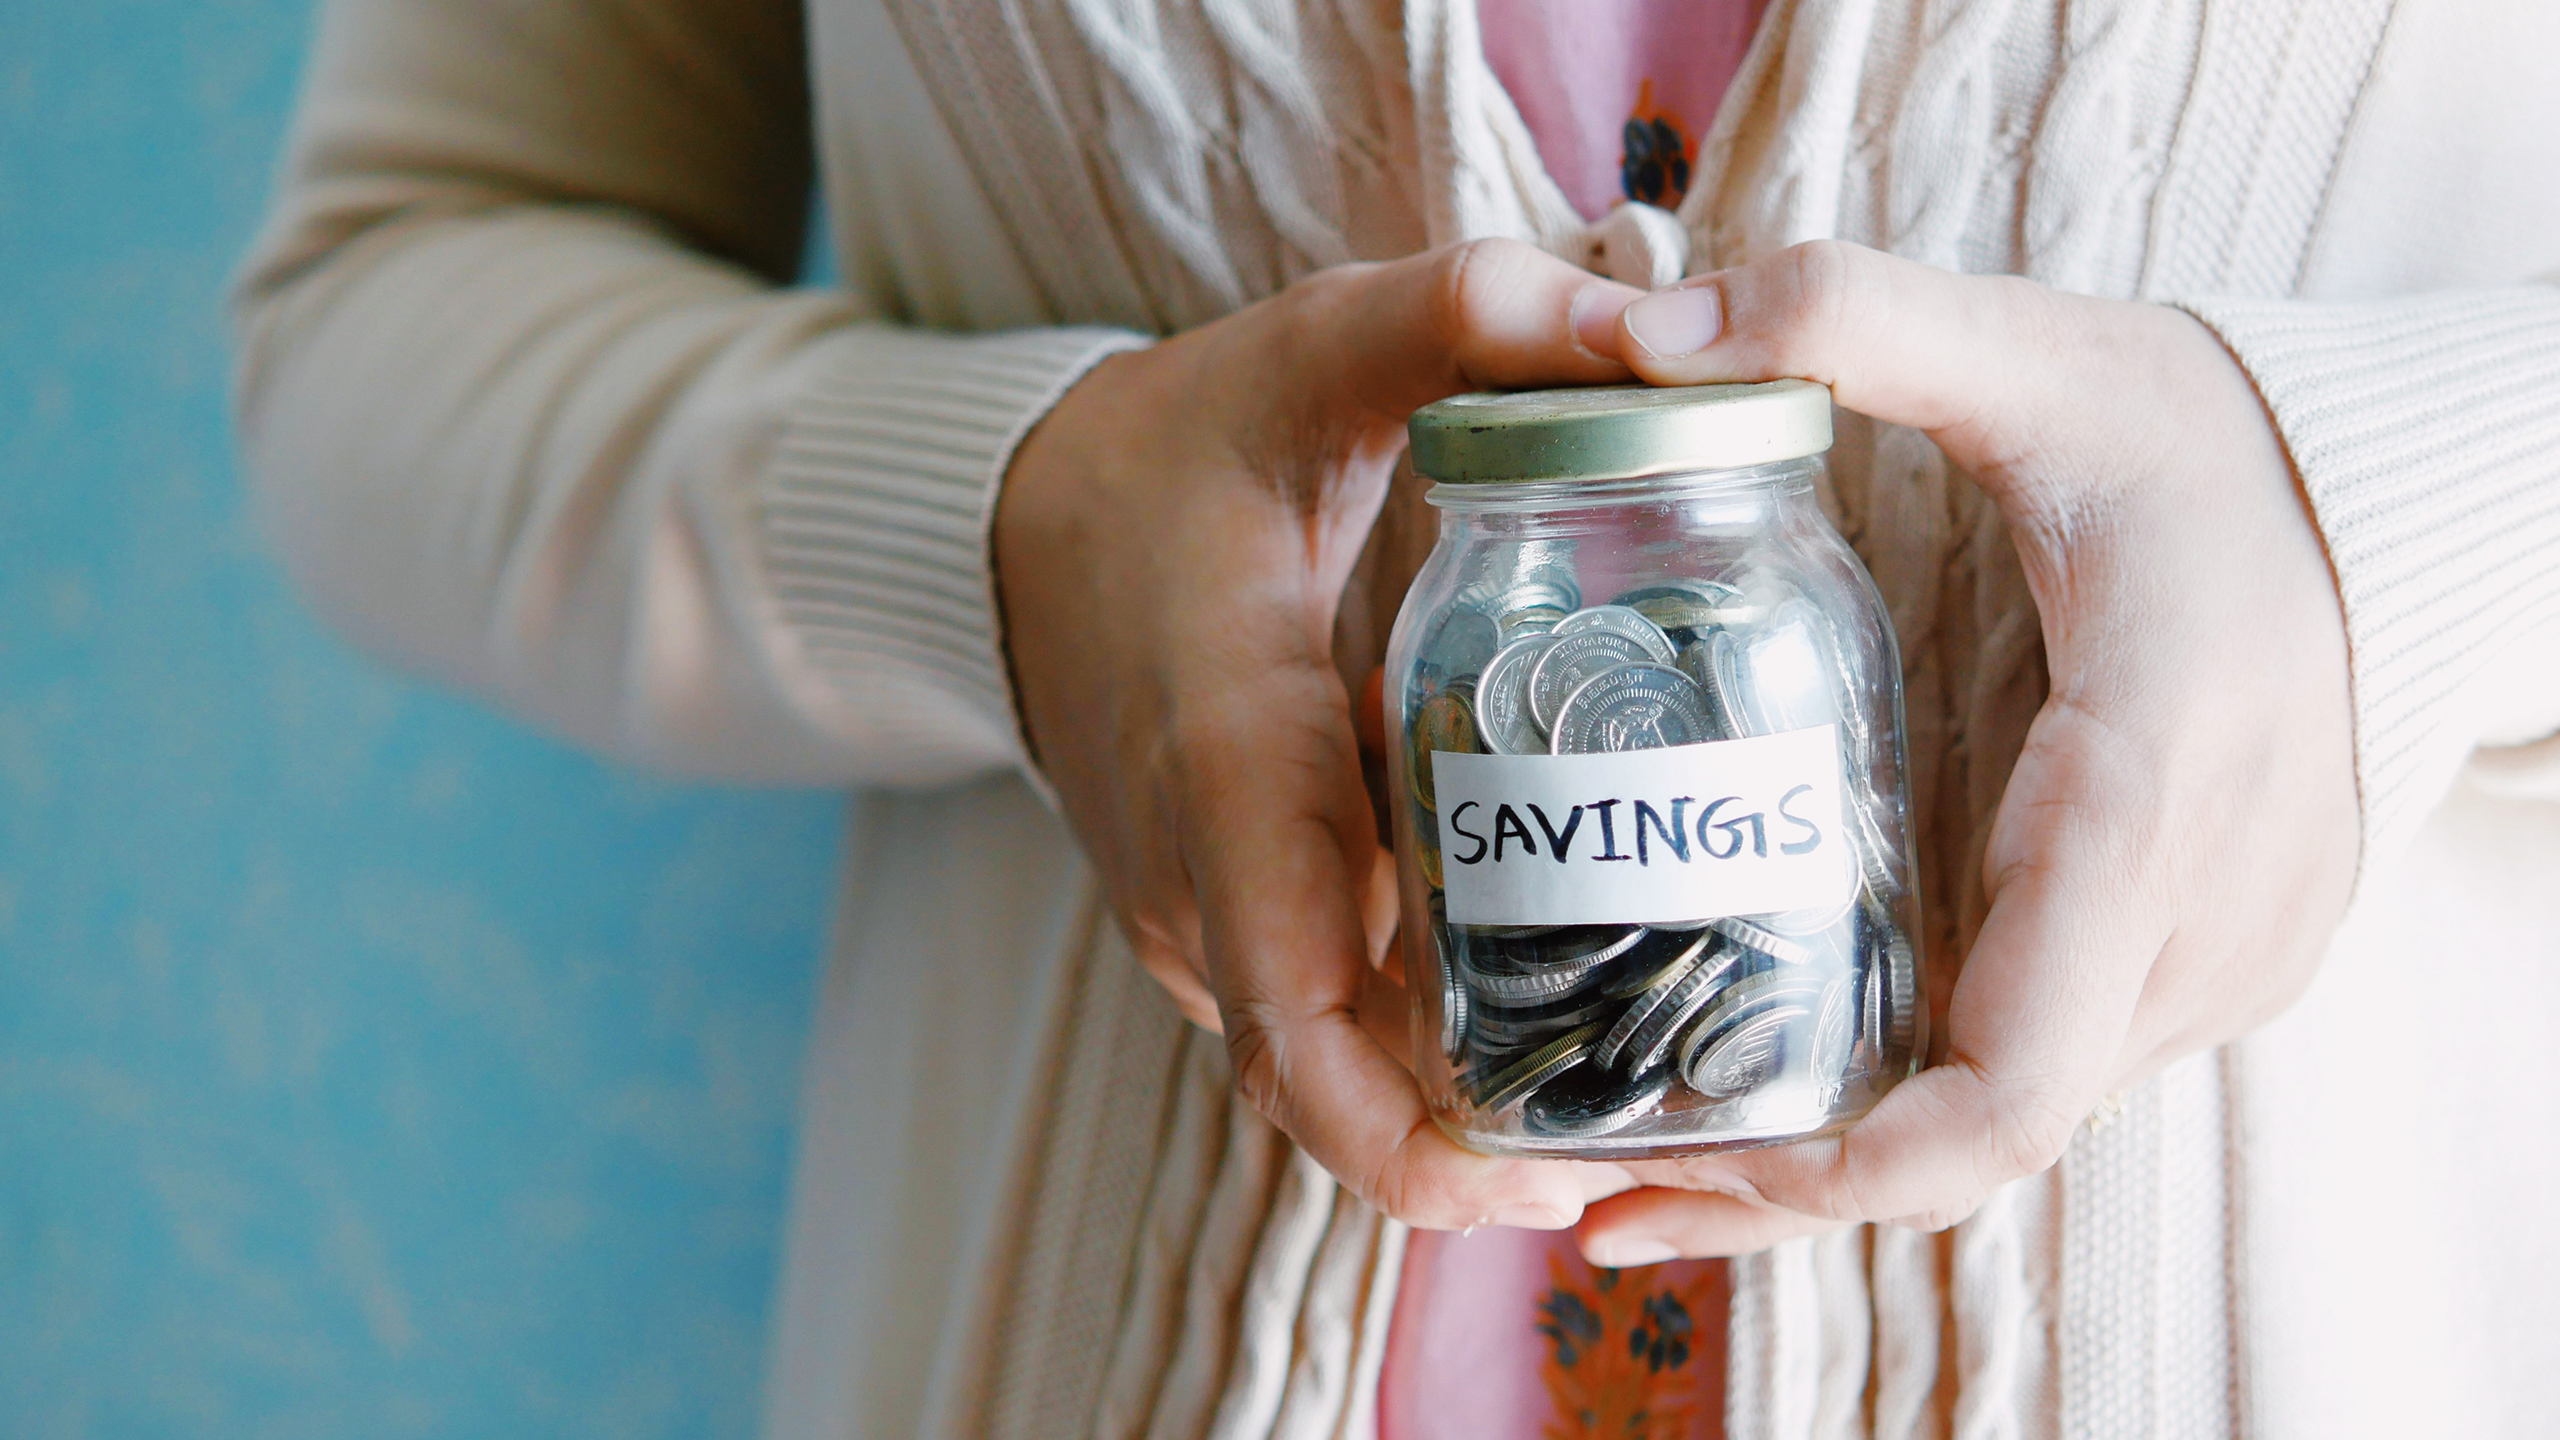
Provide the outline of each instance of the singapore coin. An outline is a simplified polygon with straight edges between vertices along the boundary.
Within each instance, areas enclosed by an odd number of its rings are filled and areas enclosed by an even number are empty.
[[[1826,1097],[1826,1106],[1844,1088],[1854,1045],[1858,1004],[1857,988],[1851,975],[1836,977],[1826,989],[1814,1020],[1809,1066],[1814,1080]]]
[[[1532,1009],[1510,1009],[1491,1006],[1482,996],[1470,994],[1470,1040],[1484,1051],[1505,1052],[1536,1046],[1567,1030],[1602,1023],[1616,1007],[1616,1003],[1593,995],[1579,996]]]
[[[1436,815],[1436,798],[1431,759],[1436,752],[1481,753],[1472,707],[1472,694],[1466,685],[1454,685],[1435,692],[1417,708],[1411,726],[1412,741],[1408,761],[1409,787],[1417,804]]]
[[[1479,1107],[1496,1112],[1568,1069],[1585,1061],[1599,1027],[1586,1026],[1558,1037],[1488,1076],[1476,1097]]]
[[[1674,664],[1696,682],[1707,699],[1710,711],[1723,735],[1736,738],[1755,733],[1748,728],[1742,699],[1747,693],[1747,676],[1743,671],[1740,648],[1730,631],[1719,629],[1708,632],[1681,652]]]
[[[1597,972],[1606,964],[1607,956],[1576,964],[1518,970],[1482,967],[1466,951],[1461,950],[1461,964],[1468,986],[1489,1005],[1504,1006],[1536,1005],[1573,994],[1597,982]]]
[[[1562,968],[1589,969],[1626,953],[1646,937],[1645,927],[1620,923],[1536,928],[1520,927],[1521,933],[1506,935],[1473,934],[1468,937],[1468,952],[1477,967],[1488,972],[1516,973],[1544,971]]]
[[[1541,730],[1551,735],[1562,703],[1583,683],[1600,672],[1620,664],[1651,660],[1651,653],[1637,641],[1610,631],[1596,630],[1558,637],[1531,664],[1529,687],[1530,710]]]
[[[1722,917],[1710,922],[1711,928],[1744,948],[1788,964],[1801,966],[1810,964],[1815,957],[1813,951],[1802,942],[1777,933],[1762,925],[1739,917]]]
[[[1529,701],[1529,681],[1535,662],[1554,641],[1546,635],[1533,634],[1506,644],[1488,661],[1477,687],[1476,718],[1486,753],[1508,755],[1549,753],[1545,734],[1532,713]]]
[[[1822,997],[1827,979],[1796,972],[1772,971],[1744,977],[1723,990],[1694,1026],[1681,1036],[1681,1054],[1688,1054],[1697,1046],[1711,1044],[1726,1030],[1745,1021],[1766,1007],[1789,1006],[1809,1011]]]
[[[1884,1002],[1888,1011],[1884,1032],[1884,1060],[1887,1073],[1903,1073],[1916,1059],[1919,1024],[1916,965],[1912,942],[1897,929],[1884,941],[1882,970],[1885,976]]]
[[[1681,1075],[1688,1087],[1711,1099],[1731,1098],[1773,1079],[1785,1061],[1785,1047],[1792,1031],[1806,1020],[1806,1011],[1788,1005],[1759,1010],[1743,1022],[1728,1027],[1712,1039],[1690,1049],[1682,1056]]]
[[[1666,943],[1653,947],[1653,953],[1630,954],[1628,965],[1604,985],[1603,994],[1621,999],[1656,990],[1667,984],[1698,959],[1710,945],[1724,943],[1711,934],[1656,931],[1654,935]]]
[[[1555,626],[1554,633],[1560,636],[1597,631],[1620,634],[1641,644],[1653,660],[1667,664],[1675,657],[1676,648],[1662,630],[1638,611],[1623,606],[1605,605],[1583,609],[1568,615]]]
[[[1649,1029],[1659,1016],[1667,1026],[1669,1015],[1693,996],[1710,993],[1725,982],[1738,965],[1739,953],[1728,946],[1685,950],[1677,961],[1661,969],[1646,988],[1636,994],[1599,1042],[1593,1058],[1604,1067],[1630,1068],[1619,1064],[1642,1037],[1651,1038]]]
[[[1662,629],[1678,645],[1692,642],[1713,628],[1751,625],[1759,619],[1765,607],[1745,603],[1740,588],[1714,580],[1677,580],[1627,591],[1613,598],[1611,604],[1632,609]]]
[[[1755,982],[1752,978],[1726,983],[1733,967],[1706,963],[1684,976],[1639,1023],[1618,1055],[1628,1073],[1641,1074],[1663,1062],[1698,1014],[1722,1003],[1723,997]]]
[[[1441,1042],[1444,1056],[1453,1063],[1462,1057],[1466,1049],[1470,1016],[1470,1001],[1466,985],[1453,975],[1443,980],[1442,987],[1442,1021]]]
[[[1880,899],[1888,899],[1901,893],[1899,858],[1890,847],[1875,811],[1882,802],[1853,794],[1847,807],[1851,814],[1861,870],[1869,891]]]
[[[1552,633],[1570,612],[1559,606],[1536,604],[1505,611],[1500,618],[1502,638],[1506,644],[1525,638]]]
[[[1708,710],[1706,698],[1686,675],[1668,665],[1638,661],[1605,669],[1574,689],[1560,708],[1550,742],[1554,754],[1613,753],[1693,744],[1722,738]]]
[[[1589,1138],[1613,1133],[1658,1107],[1674,1077],[1667,1067],[1633,1078],[1617,1076],[1596,1066],[1584,1065],[1565,1072],[1534,1091],[1523,1107],[1522,1122],[1531,1133],[1560,1138]]]

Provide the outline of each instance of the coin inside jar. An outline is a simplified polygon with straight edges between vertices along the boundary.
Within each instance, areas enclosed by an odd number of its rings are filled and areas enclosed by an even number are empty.
[[[1783,1061],[1783,1048],[1790,1030],[1803,1022],[1806,1012],[1793,1006],[1765,1010],[1726,1030],[1685,1057],[1680,1069],[1683,1081],[1699,1094],[1716,1099],[1731,1097],[1758,1086],[1774,1076]]]
[[[1476,708],[1478,726],[1487,753],[1509,755],[1548,753],[1546,734],[1531,711],[1529,695],[1530,676],[1536,661],[1554,641],[1546,635],[1532,634],[1503,646],[1488,662],[1478,682]]]
[[[1409,788],[1415,801],[1425,810],[1437,814],[1436,796],[1431,759],[1436,752],[1480,753],[1469,687],[1456,683],[1432,694],[1417,708],[1412,725],[1412,742],[1409,764]]]
[[[1532,1092],[1523,1108],[1523,1123],[1534,1133],[1553,1136],[1597,1136],[1615,1132],[1659,1106],[1674,1080],[1668,1067],[1641,1076],[1624,1077],[1588,1064],[1571,1068]]]
[[[1619,634],[1639,644],[1653,660],[1667,663],[1675,656],[1676,648],[1662,630],[1638,611],[1624,606],[1604,605],[1580,610],[1563,618],[1553,629],[1558,637],[1597,631]]]
[[[1605,669],[1574,689],[1560,708],[1550,742],[1554,754],[1613,753],[1694,744],[1721,738],[1699,688],[1681,671],[1660,663],[1636,662]]]
[[[1569,1032],[1488,1076],[1477,1095],[1477,1103],[1489,1110],[1499,1110],[1568,1069],[1583,1062],[1598,1031],[1596,1024]]]
[[[1602,671],[1620,664],[1653,660],[1652,651],[1635,640],[1612,631],[1595,630],[1557,637],[1531,664],[1529,686],[1530,709],[1541,729],[1551,735],[1563,703],[1581,684]]]

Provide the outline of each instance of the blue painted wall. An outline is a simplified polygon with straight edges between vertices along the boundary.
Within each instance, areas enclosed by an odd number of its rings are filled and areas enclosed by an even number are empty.
[[[797,1080],[838,843],[836,798],[670,787],[590,761],[354,658],[299,610],[248,525],[226,431],[221,285],[256,221],[309,23],[306,0],[0,0],[0,1437],[736,1436],[752,1432]]]

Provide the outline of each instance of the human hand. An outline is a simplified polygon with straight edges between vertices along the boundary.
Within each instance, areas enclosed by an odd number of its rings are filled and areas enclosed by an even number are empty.
[[[2048,1168],[2102,1098],[2274,1017],[2314,973],[2353,885],[2359,837],[2343,621],[2329,563],[2282,445],[2247,376],[2206,328],[2178,310],[2065,295],[2019,279],[1960,276],[1840,243],[1816,242],[1646,298],[1625,311],[1623,353],[1642,378],[1660,385],[1805,377],[1829,383],[1842,407],[1925,431],[1995,501],[2011,532],[2041,618],[2052,687],[2001,798],[1983,866],[1989,909],[1951,994],[1943,1062],[1902,1084],[1844,1135],[1779,1148],[1628,1167],[1646,1186],[1594,1204],[1581,1229],[1585,1253],[1601,1265],[1751,1251],[1792,1235],[1870,1219],[1938,1229],[1964,1218],[2001,1183]]]
[[[1636,293],[1515,242],[1476,242],[1386,264],[1329,269],[1234,315],[1101,364],[1072,389],[1017,450],[994,521],[996,568],[1025,728],[1139,958],[1197,1024],[1224,1031],[1240,1089],[1263,1112],[1373,1206],[1420,1226],[1566,1226],[1582,1209],[1589,1168],[1474,1156],[1440,1134],[1395,1051],[1406,1031],[1397,993],[1377,972],[1397,923],[1392,864],[1379,847],[1334,642],[1340,603],[1387,495],[1412,409],[1469,389],[1626,381],[1627,370],[1576,336],[1614,347],[1617,313]],[[1383,586],[1396,566],[1371,554]]]

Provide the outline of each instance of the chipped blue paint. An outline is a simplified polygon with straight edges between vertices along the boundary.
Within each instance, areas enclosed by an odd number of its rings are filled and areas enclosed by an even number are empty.
[[[256,220],[309,18],[301,0],[0,4],[0,1436],[55,1437],[743,1436],[752,1432],[796,1086],[841,816],[834,797],[672,787],[597,764],[353,658],[298,609],[248,526],[227,440],[220,286]]]

